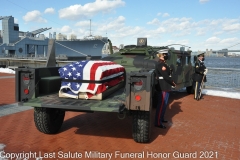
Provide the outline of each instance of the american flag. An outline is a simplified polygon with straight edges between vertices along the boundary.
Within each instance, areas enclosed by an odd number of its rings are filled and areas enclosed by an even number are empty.
[[[89,80],[93,81],[106,80],[111,78],[109,82],[99,83],[92,83],[72,82],[62,81],[61,84],[60,92],[61,92],[66,96],[72,98],[78,98],[78,94],[81,92],[86,93],[86,97],[85,98],[87,99],[94,95],[104,92],[109,86],[113,86],[119,83],[123,78],[118,76],[122,75],[124,72],[124,67],[120,65],[110,61],[100,61],[86,60],[84,61],[74,62],[65,66],[62,67],[58,70],[61,78],[65,79],[74,80]],[[117,77],[119,78],[113,79],[112,78]]]

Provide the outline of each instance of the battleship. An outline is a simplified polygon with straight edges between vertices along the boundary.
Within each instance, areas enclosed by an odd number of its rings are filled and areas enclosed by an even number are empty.
[[[14,22],[14,17],[10,16],[0,16],[0,20],[2,20],[2,30],[0,33],[0,58],[26,58],[31,57],[35,59],[46,59],[47,55],[49,38],[44,36],[46,35],[42,34],[42,33],[52,28],[42,28],[29,32],[19,31],[19,25]],[[71,60],[78,60],[85,59],[91,55],[91,59],[100,59],[102,56],[102,51],[104,47],[108,44],[110,40],[106,37],[98,36],[88,36],[82,39],[60,40],[55,39],[55,56],[60,59]],[[57,37],[52,37],[55,38]]]

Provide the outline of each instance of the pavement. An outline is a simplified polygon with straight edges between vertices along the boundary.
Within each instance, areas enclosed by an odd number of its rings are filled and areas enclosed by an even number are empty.
[[[50,135],[43,134],[36,129],[33,116],[34,110],[30,107],[24,106],[18,106],[15,100],[15,80],[14,75],[0,73],[0,156],[0,160],[13,158],[14,159],[21,155],[21,159],[29,157],[29,159],[52,159],[50,160],[61,159],[100,159],[104,160],[127,159],[170,159],[174,160],[179,159],[209,159],[232,160],[240,160],[240,99],[235,99],[205,95],[202,100],[198,101],[194,100],[192,95],[190,95],[185,92],[173,92],[170,94],[169,105],[166,111],[165,119],[169,121],[166,125],[168,129],[162,129],[151,126],[151,142],[142,144],[135,142],[132,138],[132,117],[129,116],[122,120],[118,119],[118,113],[112,113],[98,112],[92,113],[70,112],[66,112],[64,122],[60,131],[58,134]],[[154,120],[154,113],[151,118]]]

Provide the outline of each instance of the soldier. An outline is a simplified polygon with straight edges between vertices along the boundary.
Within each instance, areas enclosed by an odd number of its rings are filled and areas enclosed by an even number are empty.
[[[164,120],[164,117],[167,105],[168,105],[169,91],[171,91],[171,86],[177,87],[176,86],[176,85],[172,79],[171,76],[170,70],[171,70],[169,66],[166,62],[166,61],[168,58],[168,50],[159,50],[157,56],[159,58],[159,62],[157,63],[155,71],[156,71],[156,78],[158,79],[158,83],[156,87],[157,93],[158,102],[157,104],[155,118],[155,127],[163,128],[163,129],[167,128],[163,125],[163,123],[167,123],[169,121]]]
[[[194,95],[194,99],[198,100],[201,99],[201,93],[200,88],[202,83],[205,82],[206,82],[206,78],[207,68],[205,66],[203,60],[204,62],[204,53],[200,53],[202,54],[197,55],[197,59],[195,63],[195,73],[193,75],[193,79]]]

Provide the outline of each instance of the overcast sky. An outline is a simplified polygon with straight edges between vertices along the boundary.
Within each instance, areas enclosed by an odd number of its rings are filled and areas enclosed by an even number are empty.
[[[21,31],[32,31],[41,28],[51,27],[53,29],[43,32],[48,38],[49,32],[63,33],[69,36],[72,33],[77,35],[77,38],[82,38],[90,34],[90,18],[91,20],[91,31],[93,35],[107,36],[117,48],[121,44],[136,44],[138,37],[148,37],[148,45],[158,46],[178,43],[189,46],[195,51],[209,49],[217,50],[230,47],[229,49],[240,49],[240,0],[67,0],[17,0],[1,0],[0,7],[0,16],[13,16]],[[0,29],[2,29],[1,24]]]

